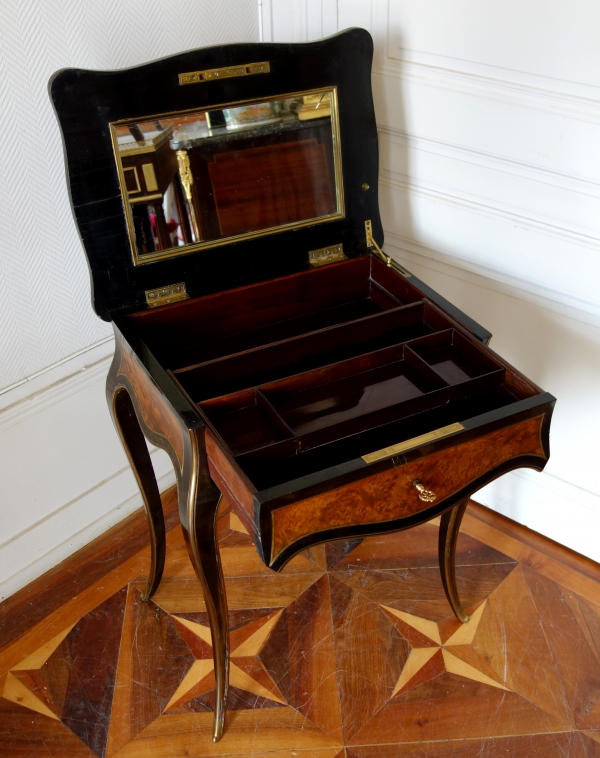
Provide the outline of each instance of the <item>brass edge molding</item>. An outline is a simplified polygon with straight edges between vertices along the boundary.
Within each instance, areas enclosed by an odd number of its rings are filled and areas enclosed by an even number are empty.
[[[274,516],[278,510],[274,510],[270,512],[271,522],[271,541],[270,543],[271,557],[268,568],[271,568],[274,562],[286,551],[291,547],[300,542],[308,536],[318,535],[325,531],[333,531],[346,528],[346,526],[340,526],[328,527],[318,532],[309,533],[308,535],[303,535],[295,539],[287,545],[280,549],[276,555],[272,555],[273,549],[273,538],[275,530]],[[366,528],[362,536],[367,537],[374,535],[367,529],[372,526],[378,526],[394,522],[401,521],[417,514],[426,514],[432,510],[438,508],[441,503],[429,503],[408,516],[397,517],[380,521],[361,522],[358,526]],[[433,516],[426,515],[419,524],[430,520]],[[328,542],[336,538],[328,538],[321,541]],[[339,539],[348,539],[346,536]],[[355,536],[361,536],[358,532]],[[292,557],[297,554],[293,552]],[[284,508],[290,506],[282,506]],[[290,505],[295,505],[295,502]]]
[[[343,214],[336,213],[308,220],[304,222],[287,224],[258,231],[191,244],[177,248],[171,248],[140,256],[135,246],[131,249],[137,251],[134,259],[136,266],[161,260],[191,254],[204,249],[210,249],[229,245],[234,242],[244,241],[269,236],[283,232],[320,224],[345,218]]]
[[[123,173],[128,172],[133,172],[133,176],[134,176],[137,188],[134,190],[127,190],[128,196],[139,193],[142,191],[140,186],[139,179],[136,166],[123,167]]]
[[[174,112],[166,112],[122,119],[109,123],[113,152],[118,174],[132,257],[135,266],[194,253],[201,250],[225,246],[235,242],[269,236],[282,232],[303,228],[345,218],[345,205],[343,179],[337,86],[326,86],[309,90],[294,92],[217,104],[204,109],[192,108]],[[201,241],[181,247],[169,248],[140,256],[137,247],[131,205],[132,201],[127,194],[116,131],[116,127],[144,121],[154,120],[192,113],[219,110],[259,102],[266,102],[321,93],[330,93],[332,138],[337,209],[335,213],[299,222],[295,222],[254,232],[250,232],[212,240]],[[140,152],[145,151],[152,152],[154,148],[141,148]],[[144,198],[134,198],[136,203],[144,202]]]
[[[341,218],[345,218],[345,208],[344,187],[341,145],[339,112],[337,86],[329,88],[321,88],[321,91],[330,91],[331,128],[334,166],[335,184],[337,215]]]
[[[159,193],[154,194],[141,196],[139,197],[129,198],[129,204],[140,204],[146,202],[153,202],[158,200],[162,200],[163,195]]]
[[[270,61],[261,62],[224,67],[184,73],[180,73],[178,76],[180,86],[204,82],[221,79],[260,74],[265,74],[270,73]]]
[[[132,362],[135,369],[142,372],[142,365],[129,346],[125,347],[125,343],[121,342],[121,352],[119,364],[115,377],[116,384],[115,393],[120,387],[129,393],[143,434],[154,444],[167,452],[177,475],[181,475],[183,470],[185,451],[185,444],[183,444],[181,460],[175,446],[168,435],[150,426],[144,414],[142,406],[138,397],[138,391],[130,374],[127,370],[128,361]],[[153,378],[142,373],[142,375],[147,377],[153,390],[159,393],[164,402],[172,408],[171,403],[161,391]],[[182,434],[182,442],[184,442],[183,428],[175,412],[173,412]],[[118,383],[119,378],[125,381]],[[164,440],[165,444],[161,444],[160,440]],[[173,451],[173,456],[168,452]]]
[[[387,447],[369,454],[362,456],[362,460],[369,464],[385,459],[442,438],[464,430],[466,428],[460,423],[457,422],[452,424],[410,439],[392,446]]]

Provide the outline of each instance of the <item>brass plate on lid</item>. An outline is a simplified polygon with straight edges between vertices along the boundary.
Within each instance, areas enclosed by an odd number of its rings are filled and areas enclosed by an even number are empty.
[[[234,66],[179,74],[179,85],[185,85],[227,78],[257,74],[265,74],[270,72],[270,64],[268,61]]]
[[[387,447],[361,457],[368,464],[385,459],[423,445],[452,434],[464,430],[465,426],[457,422],[452,424],[402,442],[392,446]]]

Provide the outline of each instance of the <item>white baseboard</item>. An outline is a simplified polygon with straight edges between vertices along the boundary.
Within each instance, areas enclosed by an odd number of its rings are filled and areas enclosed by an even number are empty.
[[[59,563],[142,506],[142,498],[109,416],[104,393],[105,379],[112,355],[113,341],[108,339],[12,387],[0,395],[0,474],[2,496],[0,504],[0,602]],[[175,473],[165,452],[152,447],[151,452],[161,492],[175,483]]]
[[[128,467],[95,486],[91,491],[84,493],[74,502],[69,503],[48,516],[45,520],[20,534],[0,546],[0,563],[4,568],[0,589],[0,602],[13,594],[55,566],[142,507],[141,495]],[[176,482],[172,467],[157,477],[160,491],[164,492]],[[7,566],[19,567],[11,576],[4,576]],[[156,470],[158,456],[154,452],[153,459]],[[49,535],[56,535],[54,540],[49,540]],[[123,498],[130,491],[129,497]]]

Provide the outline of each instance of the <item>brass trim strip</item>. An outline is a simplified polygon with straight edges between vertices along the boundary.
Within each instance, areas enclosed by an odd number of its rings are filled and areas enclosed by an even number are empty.
[[[270,72],[270,64],[267,60],[259,63],[243,64],[236,66],[183,73],[179,74],[179,85],[185,85],[204,82],[213,80],[258,74],[265,74]]]
[[[447,436],[463,430],[465,427],[460,423],[457,422],[452,424],[388,447],[382,449],[360,457],[368,464],[385,459]]]
[[[413,275],[381,250],[372,235],[372,222],[366,219],[365,223],[366,245],[389,267],[396,271],[406,278],[408,278]]]
[[[133,176],[134,176],[137,187],[135,190],[128,190],[126,187],[126,191],[129,197],[133,194],[138,193],[142,191],[140,186],[139,179],[136,166],[132,166],[130,167],[123,167],[123,176],[127,172],[133,172]]]
[[[133,198],[129,197],[128,200],[130,204],[137,204],[151,202],[158,200],[162,200],[162,193],[154,193],[156,194],[146,195],[142,196]]]

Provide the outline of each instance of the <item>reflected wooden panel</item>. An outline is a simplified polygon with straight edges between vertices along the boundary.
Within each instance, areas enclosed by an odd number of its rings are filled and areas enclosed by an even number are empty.
[[[209,168],[221,236],[229,236],[249,231],[257,231],[334,213],[335,207],[324,146],[313,140],[305,140],[281,145],[261,147],[219,154]]]
[[[337,112],[337,95],[334,87],[234,104],[225,103],[206,110],[189,111],[111,123],[111,132],[124,201],[134,264],[171,257],[230,241],[343,217],[344,207]]]

